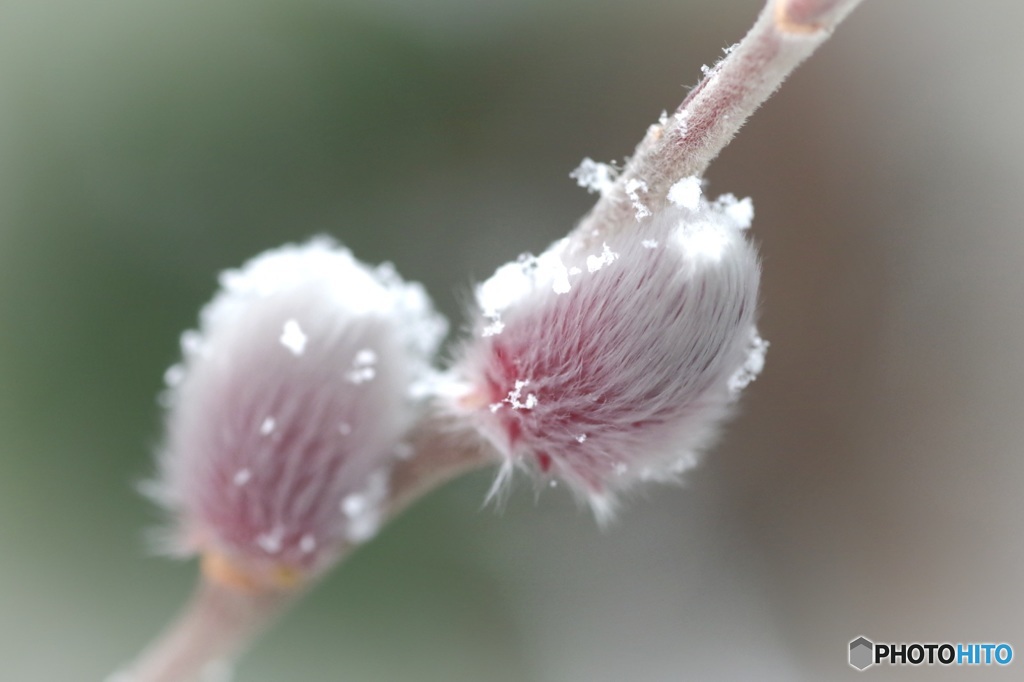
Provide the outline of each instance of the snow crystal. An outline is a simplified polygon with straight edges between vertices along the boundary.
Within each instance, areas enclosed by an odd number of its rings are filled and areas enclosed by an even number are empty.
[[[374,379],[376,375],[376,370],[374,366],[377,361],[377,355],[372,349],[362,349],[356,353],[353,362],[352,369],[345,375],[348,380],[355,384],[365,383]]]
[[[705,259],[716,263],[721,261],[726,249],[733,237],[729,230],[716,223],[708,221],[691,222],[681,222],[676,233],[678,242],[690,256]]]
[[[484,337],[499,335],[504,330],[505,326],[498,314],[491,316],[491,322],[482,329],[481,334]]]
[[[531,262],[526,262],[522,256],[519,261],[506,264],[498,268],[492,276],[477,287],[476,296],[484,315],[490,318],[494,318],[503,310],[513,304],[532,289],[533,274],[531,270],[535,268],[536,259],[531,256],[527,256]]]
[[[700,177],[694,176],[689,176],[678,181],[672,185],[668,192],[667,197],[670,202],[674,205],[694,211],[699,207],[702,194]]]
[[[585,434],[581,434],[577,436],[576,435],[575,440],[579,443],[584,443],[587,439],[587,435]]]
[[[524,401],[521,400],[523,389],[529,385],[529,380],[516,380],[514,389],[510,391],[506,399],[499,403],[492,404],[490,408],[492,412],[496,412],[500,408],[502,403],[507,403],[514,409],[532,410],[539,402],[535,394],[531,393],[527,394]]]
[[[635,210],[635,217],[638,222],[652,214],[650,210],[639,198],[639,192],[647,193],[648,189],[647,183],[636,178],[631,178],[625,185],[624,190],[630,200],[632,205]]]
[[[601,255],[595,256],[587,256],[586,263],[588,272],[592,273],[597,271],[606,265],[610,264],[619,258],[619,254],[612,252],[607,243],[603,243]]]
[[[579,166],[568,175],[577,182],[580,187],[586,188],[589,193],[605,193],[612,187],[619,172],[614,167],[608,164],[597,162],[588,157],[583,159]]]
[[[261,424],[259,430],[262,435],[268,435],[272,433],[276,427],[276,420],[272,417],[266,417]]]
[[[280,343],[297,356],[303,355],[308,339],[297,321],[293,319],[289,319],[284,325],[282,333],[279,339]]]
[[[654,249],[658,247],[659,243],[657,240],[651,239],[646,239],[642,241],[642,246],[647,249]]]
[[[552,290],[557,294],[564,294],[571,290],[571,285],[569,281],[569,270],[563,267],[552,273],[555,275],[552,284]]]
[[[560,254],[567,240],[562,239],[538,257],[528,254],[522,254],[516,262],[506,264],[498,268],[493,275],[476,288],[476,299],[483,315],[489,322],[482,332],[486,336],[500,333],[504,326],[494,324],[499,321],[501,311],[512,305],[540,287],[548,287],[557,294],[563,294],[571,289],[570,277],[579,274],[578,268],[568,268],[562,263]]]
[[[735,397],[760,374],[764,367],[765,357],[769,343],[760,337],[756,330],[752,330],[747,352],[748,353],[743,365],[728,379],[728,389]]]
[[[744,230],[749,228],[752,223],[754,215],[752,200],[748,197],[738,201],[735,196],[730,194],[722,195],[715,203],[720,206],[724,214],[734,225],[738,229]]]
[[[369,366],[375,364],[377,361],[377,353],[369,348],[360,350],[355,354],[354,364],[358,366]]]

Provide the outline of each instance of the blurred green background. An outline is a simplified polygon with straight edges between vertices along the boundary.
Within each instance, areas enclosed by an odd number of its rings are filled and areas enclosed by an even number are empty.
[[[604,533],[559,490],[534,497],[523,483],[503,514],[480,506],[490,480],[486,473],[457,482],[420,504],[334,573],[267,636],[238,669],[237,680],[584,682],[707,680],[832,680],[856,675],[846,664],[846,642],[861,634],[878,641],[1007,641],[1024,656],[1022,511],[1024,404],[1024,226],[1020,209],[1024,172],[1021,4],[868,1],[752,121],[709,172],[710,192],[754,196],[765,271],[762,331],[772,344],[765,373],[747,392],[743,412],[684,489],[654,489]],[[221,2],[118,0],[8,0],[0,6],[0,679],[16,682],[99,680],[134,655],[170,618],[190,590],[195,567],[147,556],[142,534],[158,515],[131,487],[148,473],[161,418],[155,399],[179,338],[214,290],[216,273],[270,247],[323,232],[336,236],[366,262],[393,261],[404,276],[424,282],[457,330],[472,283],[525,250],[537,251],[566,232],[593,200],[566,176],[584,156],[620,160],[662,110],[675,107],[701,72],[748,28],[760,2],[524,0],[229,0]],[[971,679],[1009,679],[1013,670],[970,670]],[[908,671],[874,669],[876,678],[897,679]]]

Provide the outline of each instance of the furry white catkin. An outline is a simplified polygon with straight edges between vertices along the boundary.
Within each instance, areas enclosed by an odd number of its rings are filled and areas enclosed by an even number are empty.
[[[637,210],[637,225],[604,236],[599,245],[582,233],[558,241],[538,257],[526,256],[501,268],[477,288],[477,317],[473,338],[463,346],[454,371],[467,385],[466,392],[454,399],[450,409],[470,420],[504,458],[502,481],[516,464],[528,464],[543,474],[560,479],[588,501],[601,521],[611,515],[617,495],[644,480],[675,481],[709,442],[743,386],[759,372],[766,344],[756,335],[755,318],[760,270],[755,251],[745,234],[752,217],[751,204],[728,195],[710,203],[702,197],[698,179],[686,178],[673,185],[667,206],[653,215]]]
[[[168,371],[167,439],[159,458],[160,476],[148,489],[172,512],[174,523],[164,548],[177,554],[203,553],[206,568],[231,581],[283,583],[319,573],[339,555],[343,546],[371,538],[382,520],[390,470],[401,448],[396,447],[418,414],[412,390],[430,371],[430,362],[447,327],[419,284],[403,282],[389,265],[372,269],[354,259],[349,251],[322,239],[270,251],[221,276],[221,290],[202,311],[199,330],[183,335],[184,362]]]

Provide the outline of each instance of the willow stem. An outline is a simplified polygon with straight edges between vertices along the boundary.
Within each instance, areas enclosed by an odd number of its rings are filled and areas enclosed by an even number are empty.
[[[201,576],[197,587],[190,600],[174,622],[127,670],[112,677],[109,682],[194,682],[227,678],[222,670],[229,669],[233,661],[252,640],[272,623],[274,619],[298,597],[302,590],[274,591],[245,591]]]
[[[702,176],[710,163],[730,141],[749,116],[770,97],[792,71],[826,41],[835,27],[862,0],[769,0],[747,35],[713,68],[705,70],[705,76],[689,94],[673,115],[651,126],[616,181],[602,193],[601,197],[577,228],[582,235],[595,235],[622,228],[640,219],[628,192],[643,192],[637,197],[653,214],[666,205],[668,190],[677,180],[690,176]]]

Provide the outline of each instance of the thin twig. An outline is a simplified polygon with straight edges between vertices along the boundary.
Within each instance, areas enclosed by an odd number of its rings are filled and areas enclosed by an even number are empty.
[[[414,456],[395,465],[391,475],[388,505],[388,518],[394,518],[417,500],[448,482],[462,475],[501,461],[479,438],[466,432],[466,427],[457,425],[452,418],[442,413],[435,412],[426,417],[415,430],[411,438]]]
[[[624,228],[640,218],[628,194],[631,190],[650,212],[656,212],[667,204],[667,191],[675,181],[688,176],[702,176],[709,164],[729,142],[749,116],[776,90],[790,73],[828,38],[834,28],[862,0],[769,0],[751,30],[716,66],[707,70],[705,76],[689,94],[674,114],[651,126],[614,184],[604,190],[601,197],[577,228],[585,236]]]
[[[230,667],[235,657],[289,605],[301,594],[302,590],[246,590],[211,579],[203,574],[189,602],[168,629],[144,652],[129,669],[110,678],[110,682],[189,682],[226,676],[214,670]]]

